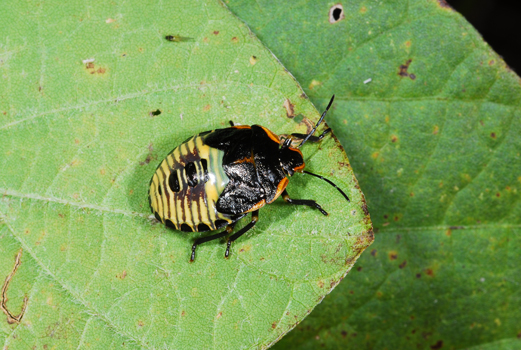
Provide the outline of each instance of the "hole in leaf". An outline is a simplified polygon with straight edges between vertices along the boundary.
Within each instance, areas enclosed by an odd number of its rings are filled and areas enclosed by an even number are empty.
[[[161,114],[161,111],[158,109],[154,111],[152,111],[149,113],[151,117],[152,116],[157,116]]]
[[[329,22],[331,23],[335,23],[345,18],[345,17],[342,5],[341,4],[337,4],[337,5],[332,6],[329,11]]]

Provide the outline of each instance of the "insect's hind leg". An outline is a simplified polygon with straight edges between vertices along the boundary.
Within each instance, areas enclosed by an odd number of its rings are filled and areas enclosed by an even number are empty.
[[[235,223],[232,223],[226,227],[225,231],[224,231],[220,233],[201,238],[197,239],[194,243],[192,247],[192,251],[191,255],[190,262],[193,262],[195,258],[195,251],[198,245],[210,241],[223,237],[231,233],[232,232],[235,225]]]
[[[248,231],[257,223],[258,219],[258,210],[256,210],[252,212],[252,218],[250,223],[249,223],[244,227],[236,233],[231,236],[228,240],[227,247],[225,254],[226,259],[229,255],[230,248],[232,243],[245,233]]]
[[[323,139],[327,134],[331,132],[331,128],[329,128],[325,130],[324,131],[321,135],[317,136],[310,136],[307,141],[312,142],[317,142]],[[308,136],[307,134],[293,133],[290,135],[293,136],[296,138],[303,139],[307,137]]]
[[[285,189],[282,194],[284,201],[290,204],[300,205],[304,205],[316,208],[317,209],[324,215],[327,216],[328,214],[316,201],[312,200],[303,200],[293,199],[289,197],[289,195]]]

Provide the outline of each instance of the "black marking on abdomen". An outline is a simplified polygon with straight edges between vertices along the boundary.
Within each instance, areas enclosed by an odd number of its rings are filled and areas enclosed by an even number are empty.
[[[171,190],[171,191],[175,193],[180,191],[179,179],[178,175],[178,171],[174,170],[172,170],[168,180],[169,186]]]
[[[191,163],[186,164],[185,169],[186,174],[187,182],[190,187],[196,187],[198,183],[197,172],[196,166],[195,166],[194,162],[189,162]]]
[[[205,184],[209,179],[209,176],[207,166],[207,160],[202,158],[201,160],[201,164],[203,169],[204,176],[204,180]]]
[[[187,224],[185,223],[183,223],[180,228],[181,231],[186,232],[193,232],[192,228]]]
[[[197,231],[199,232],[203,232],[210,231],[211,229],[207,224],[201,223],[197,226]]]

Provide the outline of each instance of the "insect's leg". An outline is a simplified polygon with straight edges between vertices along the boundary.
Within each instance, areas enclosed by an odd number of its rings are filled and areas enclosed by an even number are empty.
[[[321,211],[321,213],[327,216],[329,214],[324,210],[323,210],[321,206],[313,200],[303,200],[291,199],[288,194],[286,190],[284,190],[282,194],[282,196],[285,202],[292,204],[299,205],[305,205],[316,208],[317,209]]]
[[[234,126],[234,123],[231,119],[229,122],[232,127]]]
[[[252,217],[251,222],[247,224],[247,225],[237,232],[230,237],[229,238],[227,244],[227,248],[225,253],[225,257],[228,257],[231,244],[237,239],[252,228],[256,223],[258,220],[258,210],[256,210],[252,212]]]
[[[329,128],[325,130],[324,131],[321,135],[317,136],[310,136],[308,140],[310,142],[317,142],[321,140],[325,137],[324,136],[331,132],[331,128]],[[290,135],[293,136],[296,138],[303,139],[308,136],[307,135],[307,134],[294,133]]]
[[[225,231],[224,231],[220,233],[205,237],[197,239],[194,243],[192,247],[192,251],[191,255],[190,262],[193,262],[195,258],[195,253],[196,247],[200,244],[217,239],[218,239],[231,233],[232,232],[235,225],[235,223],[232,223],[226,227]]]

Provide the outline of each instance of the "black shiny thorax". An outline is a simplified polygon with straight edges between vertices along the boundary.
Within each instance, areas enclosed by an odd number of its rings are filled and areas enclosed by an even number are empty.
[[[238,126],[222,129],[218,129],[206,135],[204,140],[207,145],[224,151],[223,162],[223,168],[229,179],[229,182],[225,190],[221,195],[217,204],[217,210],[229,214],[239,214],[271,202],[277,198],[287,185],[287,176],[293,174],[287,171],[288,165],[296,165],[303,168],[304,163],[300,151],[296,150],[281,152],[280,141],[278,137],[266,128],[258,125]]]

